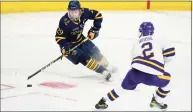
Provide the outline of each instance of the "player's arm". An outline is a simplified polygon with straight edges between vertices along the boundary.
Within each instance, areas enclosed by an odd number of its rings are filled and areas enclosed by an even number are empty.
[[[167,44],[168,45],[164,45],[163,48],[163,52],[162,53],[164,58],[164,62],[165,64],[170,62],[175,55],[176,54],[175,49],[176,48],[171,45]]]
[[[101,24],[103,20],[103,19],[102,15],[99,11],[90,9],[84,8],[84,12],[87,16],[88,19],[93,20],[94,20],[93,23],[93,27],[91,27],[88,33],[88,37],[92,40],[97,37],[98,37],[100,28],[101,28]]]
[[[68,30],[66,26],[66,25],[61,22],[60,22],[58,27],[56,31],[55,39],[57,44],[59,44],[59,45],[61,49],[62,55],[63,53],[66,57],[68,55],[69,51],[69,42],[66,40],[68,36]]]

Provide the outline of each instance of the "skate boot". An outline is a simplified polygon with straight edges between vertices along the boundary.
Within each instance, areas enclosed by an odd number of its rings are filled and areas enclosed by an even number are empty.
[[[106,104],[106,101],[103,97],[95,106],[96,109],[105,109],[109,106]]]
[[[109,71],[105,70],[105,72],[104,70],[102,74],[105,76],[105,80],[108,81],[109,81],[109,80],[111,77],[111,73]]]
[[[165,104],[157,102],[153,94],[153,97],[151,101],[150,106],[151,108],[155,107],[161,110],[166,111],[167,109],[167,104]]]

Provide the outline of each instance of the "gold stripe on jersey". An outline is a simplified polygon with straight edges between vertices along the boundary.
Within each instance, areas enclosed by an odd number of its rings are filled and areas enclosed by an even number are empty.
[[[72,43],[74,44],[79,42],[83,39],[81,37],[79,40],[71,42]]]
[[[95,17],[95,19],[101,19],[103,17],[101,16],[99,17]]]
[[[172,78],[169,76],[162,75],[158,75],[157,74],[158,78],[166,80],[170,80]]]
[[[56,39],[67,39],[65,37],[61,37],[57,36]]]
[[[95,17],[95,18],[101,13],[98,12]]]
[[[137,58],[132,61],[140,61],[150,64],[159,68],[162,70],[164,70],[164,67],[161,66],[153,62],[147,60],[141,59],[138,58],[137,60]]]
[[[67,38],[63,37],[56,37],[56,42],[58,43],[60,43],[58,42],[62,40]]]
[[[101,19],[102,18],[102,14],[101,16],[98,16],[102,13],[98,12],[95,17],[94,19]]]
[[[61,39],[57,39],[56,42],[59,43],[59,41],[63,40]]]

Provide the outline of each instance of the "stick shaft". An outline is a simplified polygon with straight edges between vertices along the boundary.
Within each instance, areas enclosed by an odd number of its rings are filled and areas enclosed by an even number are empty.
[[[28,79],[27,80],[31,79],[31,78],[45,69],[51,65],[59,60],[64,56],[62,55],[60,56],[45,66],[43,67],[39,70],[32,74],[33,75],[28,76]],[[72,51],[82,44],[83,43],[88,40],[87,38],[85,39],[80,43],[73,48],[69,50]]]

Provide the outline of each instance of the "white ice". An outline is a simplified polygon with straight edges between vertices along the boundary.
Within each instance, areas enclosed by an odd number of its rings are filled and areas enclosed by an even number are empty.
[[[58,21],[65,12],[31,13],[7,14],[1,14],[1,110],[64,110],[64,111],[71,110],[93,110],[95,104],[99,101],[101,97],[107,94],[112,89],[120,84],[130,67],[130,54],[131,46],[138,37],[138,28],[141,23],[145,21],[150,21],[154,24],[156,37],[170,42],[174,44],[176,48],[176,56],[167,69],[172,74],[171,91],[166,100],[169,106],[168,110],[191,111],[191,12],[165,12],[131,11],[110,11],[108,12],[102,12],[104,18],[99,37],[93,41],[100,49],[110,62],[118,67],[119,71],[118,73],[114,74],[115,82],[104,84],[99,82],[103,81],[103,77],[87,69],[81,65],[75,66],[65,58],[55,63],[31,79],[27,81],[27,77],[59,56],[60,54],[59,46],[55,43],[55,32],[58,25]],[[155,91],[155,87],[148,87],[144,85],[139,85],[136,91],[130,91],[126,94],[114,102],[110,104],[108,110],[126,110],[130,111],[135,110],[142,110],[146,111],[150,110],[149,105],[152,95]],[[39,84],[46,81],[55,82],[61,82],[76,85],[76,88],[62,89],[57,89],[41,86]],[[92,25],[92,21],[86,22],[84,33],[86,35],[88,30]],[[33,84],[33,88],[26,88],[27,83]],[[13,86],[15,88],[9,89],[5,85]]]

